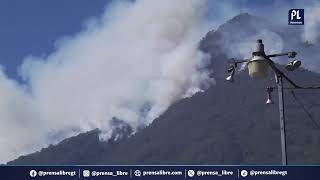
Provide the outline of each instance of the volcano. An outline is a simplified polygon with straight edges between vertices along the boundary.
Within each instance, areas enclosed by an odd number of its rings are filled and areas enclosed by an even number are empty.
[[[277,100],[277,92],[272,92],[274,104],[266,105],[266,86],[275,86],[274,75],[270,72],[270,77],[259,81],[250,79],[245,69],[236,74],[234,83],[225,81],[227,64],[230,57],[223,42],[237,42],[242,37],[253,36],[261,31],[266,29],[280,36],[285,43],[283,49],[287,49],[293,44],[301,46],[298,53],[316,53],[317,44],[313,45],[289,38],[302,32],[298,29],[288,28],[282,29],[262,22],[260,18],[245,13],[237,16],[228,21],[217,29],[207,33],[200,43],[201,50],[211,55],[210,63],[207,68],[211,70],[216,83],[204,92],[200,92],[191,97],[180,100],[169,107],[166,112],[156,119],[148,126],[133,135],[125,136],[117,140],[111,139],[106,142],[99,141],[99,129],[90,131],[64,140],[56,145],[52,145],[37,152],[19,158],[6,164],[11,165],[38,165],[57,164],[61,165],[82,164],[243,164],[281,164],[281,152],[279,114]],[[319,164],[320,160],[319,150],[320,146],[320,130],[317,125],[320,121],[320,91],[302,90],[294,90],[295,97],[289,89],[284,92],[286,116],[288,164]],[[286,74],[298,84],[302,86],[320,85],[320,74],[302,68]],[[129,132],[131,128],[124,126],[125,129],[119,129],[120,132]],[[277,65],[283,70],[283,65]],[[286,88],[291,86],[285,83]]]

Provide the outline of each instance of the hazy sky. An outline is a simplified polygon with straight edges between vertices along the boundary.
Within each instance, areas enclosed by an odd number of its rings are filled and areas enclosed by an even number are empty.
[[[209,57],[198,50],[198,42],[206,33],[241,12],[248,12],[269,17],[270,11],[277,7],[273,14],[280,23],[287,24],[288,9],[302,6],[287,4],[279,5],[279,0],[266,7],[259,3],[252,3],[246,0],[231,0],[227,2],[216,0],[142,0],[132,2],[116,0],[106,9],[108,0],[69,0],[65,1],[41,0],[0,0],[0,65],[4,65],[5,72],[0,68],[0,141],[0,163],[16,158],[20,155],[29,153],[73,135],[97,128],[102,130],[100,138],[107,140],[113,131],[112,118],[117,117],[135,129],[149,124],[169,107],[173,103],[183,98],[192,96],[194,93],[203,91],[215,82],[210,78],[208,69],[204,68]],[[308,23],[313,22],[306,32],[318,32],[319,23],[317,18],[319,12],[318,7],[308,10],[309,15]],[[8,78],[17,78],[18,68],[26,83],[19,83]],[[282,41],[276,36],[277,41]]]
[[[80,31],[83,23],[87,18],[98,16],[102,14],[105,7],[110,0],[96,0],[92,1],[86,0],[69,0],[65,1],[39,0],[30,0],[26,1],[16,0],[0,0],[0,64],[5,65],[6,70],[5,71],[9,77],[16,78],[17,66],[21,64],[24,58],[29,55],[40,56],[45,56],[49,54],[53,51],[55,40],[64,36],[72,35]],[[235,6],[245,8],[254,8],[265,4],[264,1],[259,1],[248,3],[248,0],[241,0],[231,3]],[[218,12],[218,8],[214,11],[209,11],[208,14],[211,19],[217,19],[225,13]],[[216,3],[216,1],[211,2]]]
[[[101,15],[104,9],[110,0],[96,0],[92,1],[86,0],[70,0],[66,1],[38,0],[30,0],[26,1],[16,0],[0,0],[0,64],[4,65],[6,69],[5,71],[8,76],[12,78],[17,78],[17,66],[21,64],[24,58],[29,55],[40,56],[44,57],[53,51],[55,41],[61,37],[73,35],[82,29],[83,22],[87,19]],[[262,7],[272,4],[275,2],[280,3],[279,1],[271,0],[265,1],[231,0],[230,7],[228,7],[237,9],[237,13],[242,11],[258,9],[263,9]],[[208,18],[215,20],[229,18],[236,14],[231,11],[225,13],[226,9],[217,7],[217,1],[208,1],[212,10],[208,11]],[[281,1],[282,4],[289,1]],[[229,16],[223,18],[219,16]]]
[[[80,31],[83,23],[88,18],[101,15],[106,5],[109,0],[96,0],[92,1],[88,0],[69,0],[65,1],[61,0],[57,1],[47,0],[30,0],[26,1],[16,0],[0,0],[0,64],[5,65],[6,73],[11,77],[16,77],[17,66],[20,65],[23,60],[26,56],[31,54],[37,56],[45,56],[52,52],[54,47],[54,43],[57,39],[67,35],[72,35]]]
[[[106,140],[110,138],[113,131],[112,120],[115,117],[130,125],[134,131],[140,127],[148,125],[174,102],[203,90],[213,83],[208,70],[203,68],[207,62],[208,56],[199,51],[198,46],[199,39],[203,36],[203,19],[206,8],[206,1],[192,0],[185,1],[175,0],[163,0],[159,1],[141,0],[134,2],[117,0],[106,8],[107,1],[93,4],[76,1],[66,4],[47,4],[32,0],[25,4],[4,4],[0,6],[7,11],[1,11],[2,25],[7,26],[0,33],[4,40],[1,45],[2,49],[7,48],[6,54],[2,54],[0,64],[10,71],[4,72],[0,67],[0,148],[2,152],[0,156],[0,163],[13,159],[20,155],[29,153],[60,141],[65,138],[97,128],[101,130],[100,138]],[[16,78],[16,68],[25,82],[20,84],[14,80],[7,78],[6,74]]]

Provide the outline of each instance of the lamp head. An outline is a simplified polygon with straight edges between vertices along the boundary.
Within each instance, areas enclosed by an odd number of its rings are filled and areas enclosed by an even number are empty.
[[[289,71],[293,71],[300,67],[302,63],[300,63],[302,62],[298,60],[294,60],[292,61],[286,65],[286,69]]]
[[[234,80],[235,70],[236,70],[234,65],[230,65],[227,71],[231,74],[225,79],[228,81],[233,82]]]
[[[266,102],[267,105],[272,104],[273,104],[273,102],[271,98],[268,98]]]
[[[267,58],[264,51],[264,44],[263,44],[261,39],[260,38],[257,42],[255,50],[252,54],[252,58],[251,59],[247,64],[248,69],[249,73],[249,76],[254,79],[264,78],[267,77],[268,73],[269,65],[269,59],[267,59]]]
[[[234,77],[231,73],[226,79],[228,81],[233,82],[234,81]]]
[[[271,93],[273,92],[273,88],[271,87],[267,87],[267,99],[266,104],[273,104]]]

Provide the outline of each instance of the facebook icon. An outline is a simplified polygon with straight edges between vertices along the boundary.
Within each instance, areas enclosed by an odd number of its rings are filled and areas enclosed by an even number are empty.
[[[288,13],[288,24],[291,25],[304,25],[304,9],[290,9]]]

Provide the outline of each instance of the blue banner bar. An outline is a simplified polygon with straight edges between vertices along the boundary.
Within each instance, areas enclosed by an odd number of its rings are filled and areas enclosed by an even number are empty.
[[[113,179],[117,180],[134,179],[138,180],[141,179],[194,179],[217,179],[226,180],[247,179],[298,180],[304,179],[309,180],[320,180],[320,166],[0,166],[0,179],[66,179],[85,179],[89,180],[94,179]]]

